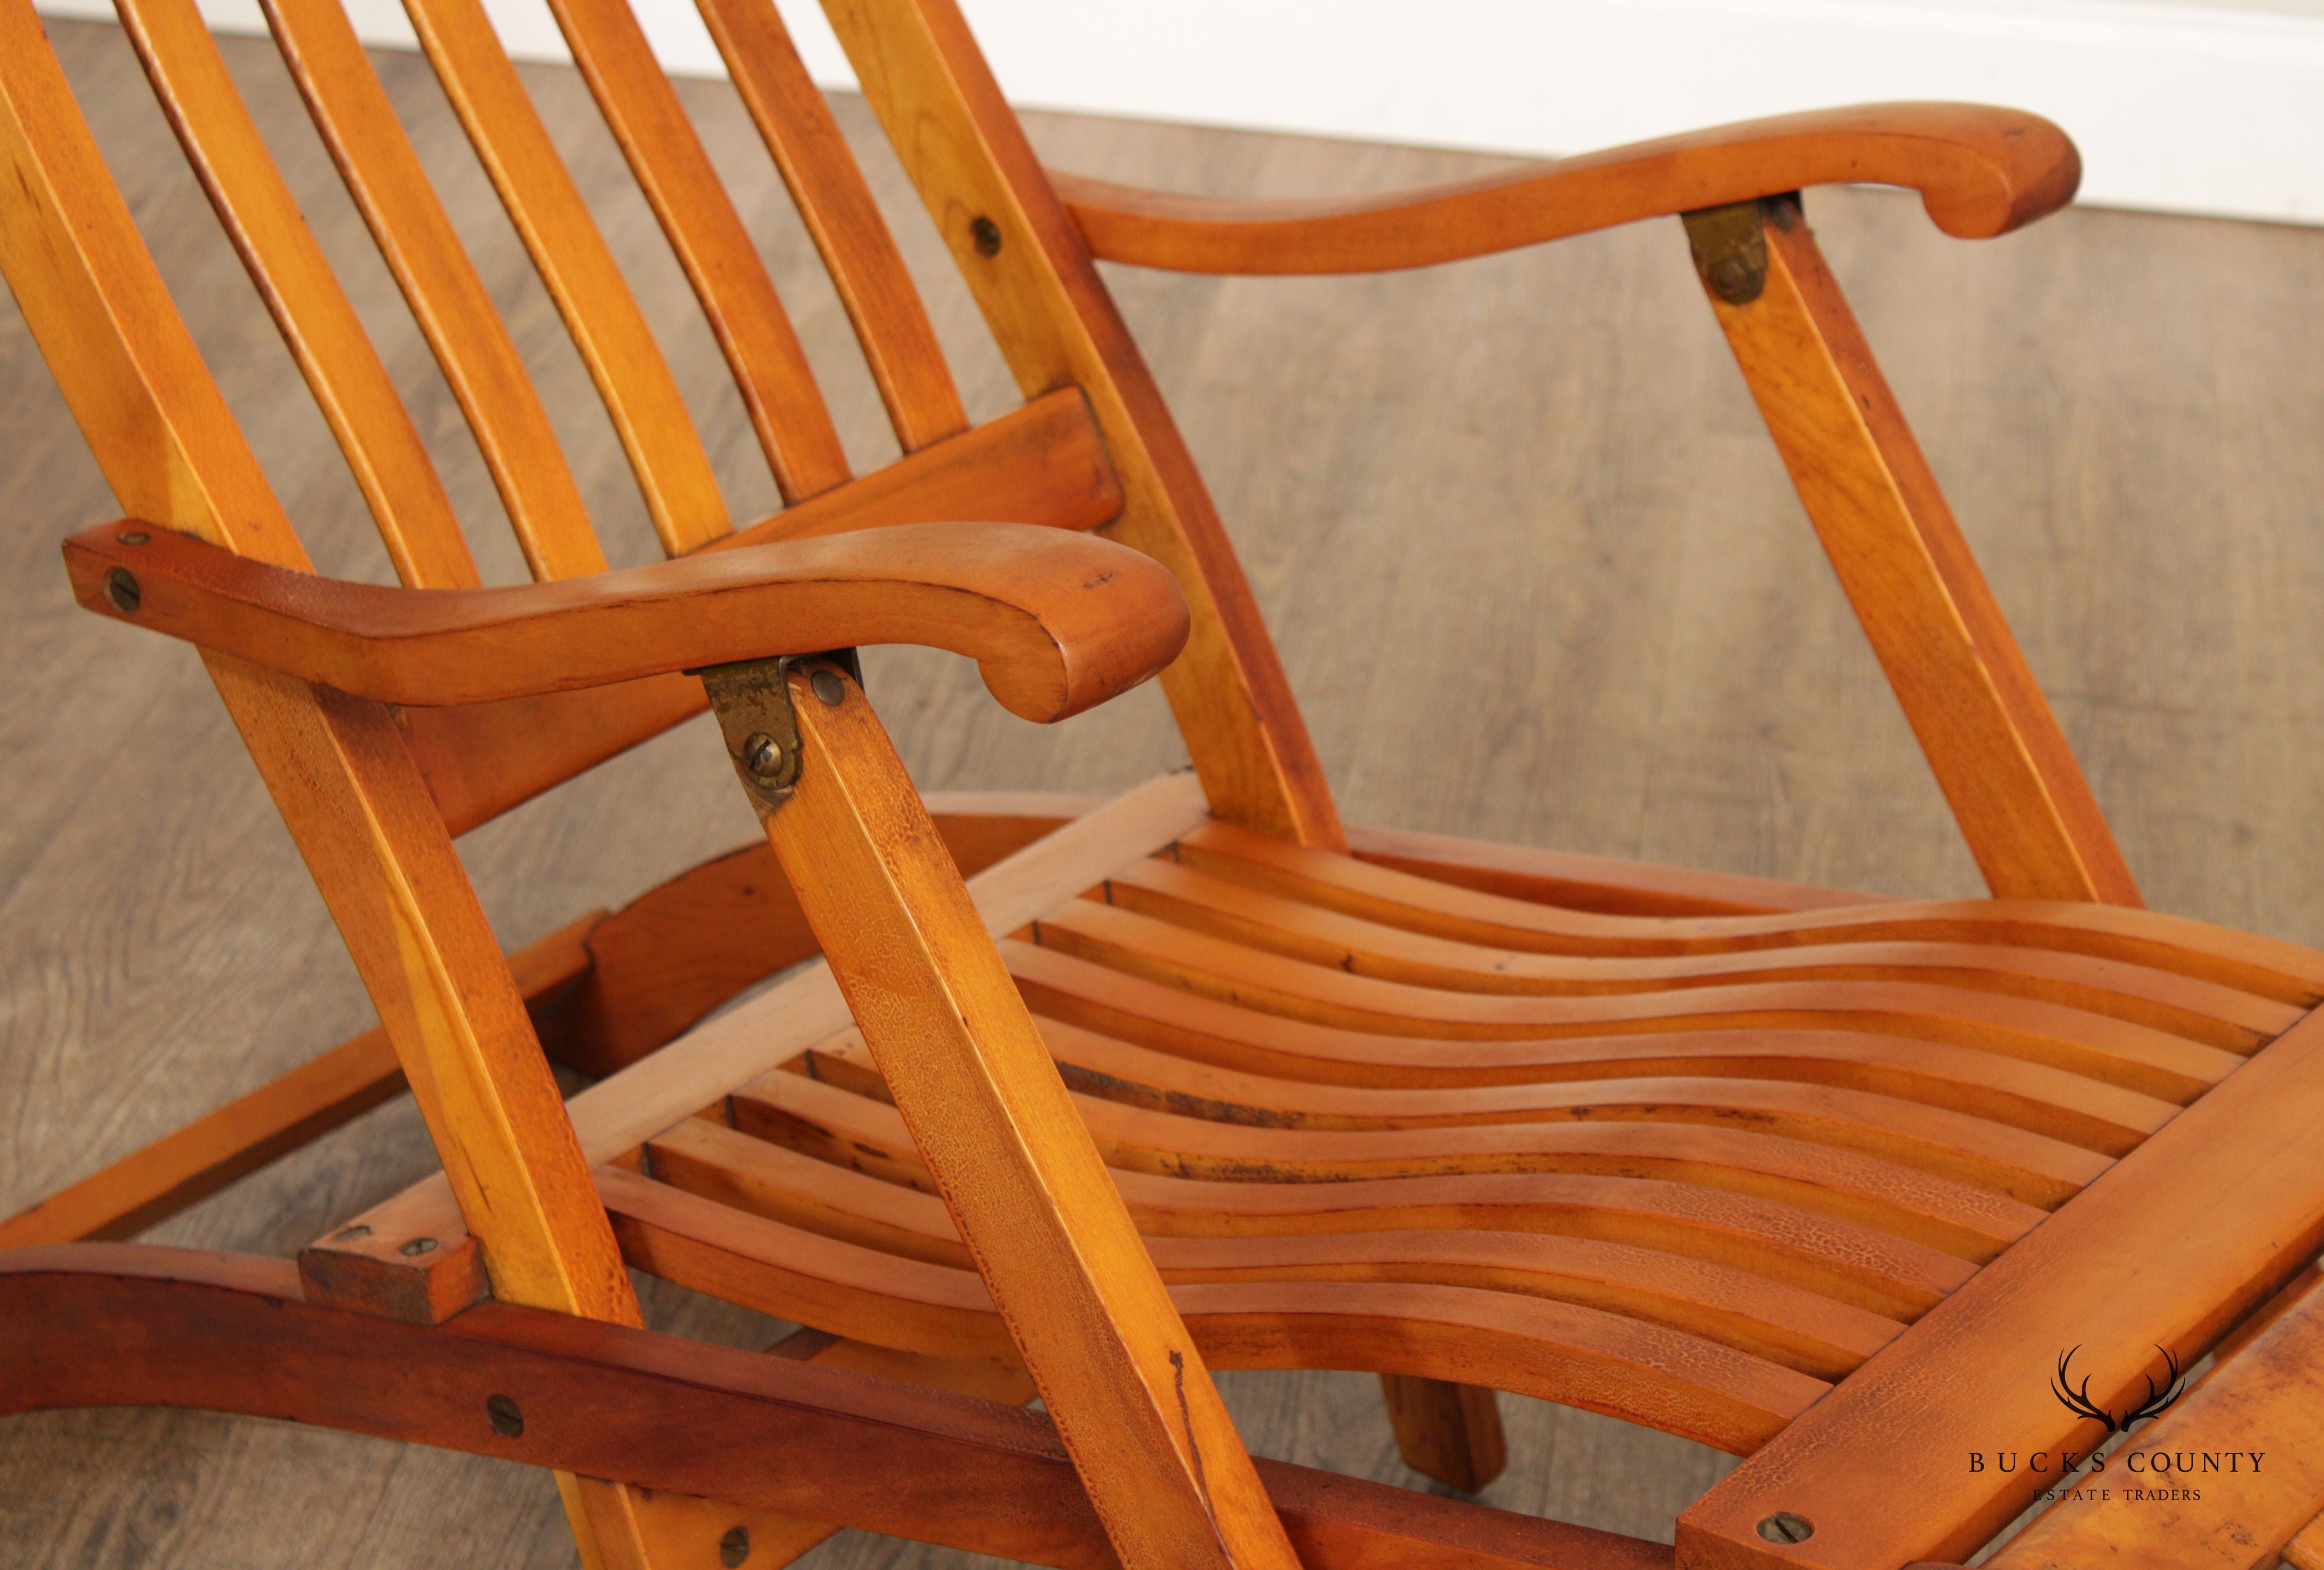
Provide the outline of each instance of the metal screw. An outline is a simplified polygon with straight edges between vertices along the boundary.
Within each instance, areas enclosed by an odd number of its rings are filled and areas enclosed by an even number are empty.
[[[1793,1512],[1780,1510],[1757,1522],[1757,1534],[1772,1543],[1794,1544],[1805,1541],[1813,1535],[1814,1528],[1807,1519]]]
[[[106,577],[106,586],[108,596],[116,608],[126,614],[138,612],[142,600],[142,594],[139,584],[133,575],[124,568],[116,567],[110,569]]]
[[[1733,303],[1745,303],[1755,295],[1753,271],[1749,263],[1739,254],[1730,254],[1718,260],[1711,271],[1710,282],[1720,298]]]
[[[1770,199],[1766,206],[1768,217],[1779,230],[1789,232],[1801,215],[1801,210],[1795,197],[1784,197]]]
[[[816,696],[825,705],[835,706],[843,702],[844,696],[844,687],[839,676],[828,669],[817,669],[810,676],[810,686]]]
[[[719,1547],[719,1555],[722,1565],[729,1570],[735,1570],[743,1565],[750,1556],[752,1547],[750,1535],[746,1528],[738,1526],[730,1529],[722,1537]]]
[[[770,786],[779,781],[785,765],[785,758],[781,743],[770,734],[761,732],[752,734],[744,743],[743,762],[750,773],[761,782]]]
[[[1002,236],[998,225],[988,217],[978,217],[973,220],[970,228],[975,250],[980,255],[989,258],[998,255],[1002,246]]]
[[[506,1395],[495,1394],[489,1397],[485,1405],[489,1421],[495,1433],[506,1437],[521,1437],[524,1431],[524,1418],[516,1402]]]
[[[335,1241],[343,1242],[355,1242],[371,1235],[373,1229],[366,1224],[358,1224],[348,1227],[337,1233]]]
[[[411,1239],[401,1246],[400,1252],[406,1257],[418,1257],[434,1251],[438,1246],[438,1241],[432,1237],[422,1236]]]
[[[134,547],[142,546],[150,542],[151,536],[148,532],[142,531],[127,531],[116,536],[117,541],[123,545]]]

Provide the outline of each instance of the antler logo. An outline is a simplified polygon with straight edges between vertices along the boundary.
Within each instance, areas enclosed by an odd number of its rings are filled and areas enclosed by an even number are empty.
[[[2077,1386],[2071,1382],[2070,1372],[2070,1359],[2080,1350],[2079,1344],[2061,1354],[2051,1387],[2055,1397],[2070,1410],[2105,1423],[2110,1433],[2125,1432],[2135,1422],[2158,1415],[2175,1402],[2183,1392],[2183,1376],[2174,1356],[2166,1349],[2156,1346],[2167,1371],[2165,1381],[2159,1390],[2151,1376],[2142,1376],[2146,1385],[2146,1399],[2143,1403],[2119,1418],[2091,1400],[2088,1390],[2088,1376]]]

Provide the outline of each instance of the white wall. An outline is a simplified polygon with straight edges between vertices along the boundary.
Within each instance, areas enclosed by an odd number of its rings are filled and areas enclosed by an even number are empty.
[[[2324,0],[963,0],[1010,96],[1024,106],[1524,153],[1572,152],[1755,115],[1872,99],[1928,97],[1984,100],[2034,109],[2062,123],[2084,151],[2083,200],[2101,205],[2303,222],[2324,222]],[[665,60],[676,69],[716,75],[718,60],[687,0],[637,0]],[[565,58],[544,0],[488,0],[512,51],[536,58]],[[830,86],[852,79],[810,0],[781,0],[811,69]],[[347,0],[366,38],[410,45],[398,0]],[[256,29],[256,0],[203,0],[215,25]],[[110,0],[40,0],[51,14],[110,15]]]

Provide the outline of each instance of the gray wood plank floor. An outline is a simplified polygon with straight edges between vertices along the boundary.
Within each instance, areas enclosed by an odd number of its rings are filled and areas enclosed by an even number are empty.
[[[1690,274],[1676,224],[1660,223],[1429,273],[1342,281],[1228,282],[1121,273],[1115,282],[1231,522],[1350,817],[1896,892],[1971,893],[1974,873],[1789,492]],[[2324,295],[2324,232],[2080,211],[1986,245],[1944,240],[1905,197],[1830,191],[1810,209],[2154,905],[2313,943],[2323,939],[2324,720],[2324,368],[2313,302]],[[10,682],[0,713],[0,1213],[10,1212],[365,1026],[370,1011],[299,863],[189,653],[73,613],[54,552],[60,534],[111,514],[109,498],[12,306],[0,306],[1,664]],[[566,1565],[573,1555],[547,1478],[514,1466],[208,1416],[100,1411],[0,1424],[0,1564],[60,1570]],[[350,478],[181,161],[117,30],[58,23],[51,35],[196,334],[324,569],[385,576]],[[512,945],[752,836],[748,811],[696,724],[463,842],[495,923]],[[1051,732],[1005,716],[956,662],[874,651],[870,688],[924,787],[1117,789],[1181,759],[1152,690]],[[380,66],[532,364],[617,560],[651,553],[641,510],[581,368],[422,63],[389,54]],[[227,57],[442,461],[490,577],[517,570],[475,450],[267,45],[236,40]],[[1490,161],[1436,152],[1042,115],[1035,137],[1060,166],[1185,189],[1259,194],[1382,188],[1475,172]],[[683,282],[570,71],[526,73],[669,348],[739,513],[771,506],[773,490]],[[1666,1538],[1673,1512],[1723,1471],[1722,1457],[1614,1422],[1506,1397],[1516,1457],[1495,1503]],[[431,1164],[410,1107],[388,1107],[161,1229],[161,1241],[287,1252]],[[692,82],[685,94],[762,241],[861,464],[893,451],[838,307],[730,90]],[[1368,1377],[1233,1375],[1224,1382],[1255,1449],[1406,1482]],[[1005,408],[1009,383],[859,103],[840,106],[923,278],[973,411]],[[764,1338],[767,1322],[664,1292],[657,1322],[742,1344]],[[846,1534],[816,1552],[817,1567],[954,1564],[960,1556]]]

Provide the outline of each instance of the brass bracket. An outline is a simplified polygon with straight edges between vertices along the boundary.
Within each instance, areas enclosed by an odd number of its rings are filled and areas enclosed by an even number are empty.
[[[861,684],[860,665],[855,650],[846,649],[814,654],[786,656],[708,667],[688,672],[701,679],[722,730],[727,752],[755,811],[764,819],[781,808],[796,789],[802,765],[801,740],[788,678],[793,668],[808,661],[831,661],[841,665]]]
[[[1696,269],[1706,287],[1721,300],[1735,307],[1751,303],[1763,293],[1769,263],[1764,225],[1770,221],[1787,232],[1799,218],[1799,199],[1794,194],[1702,209],[1683,215]]]

